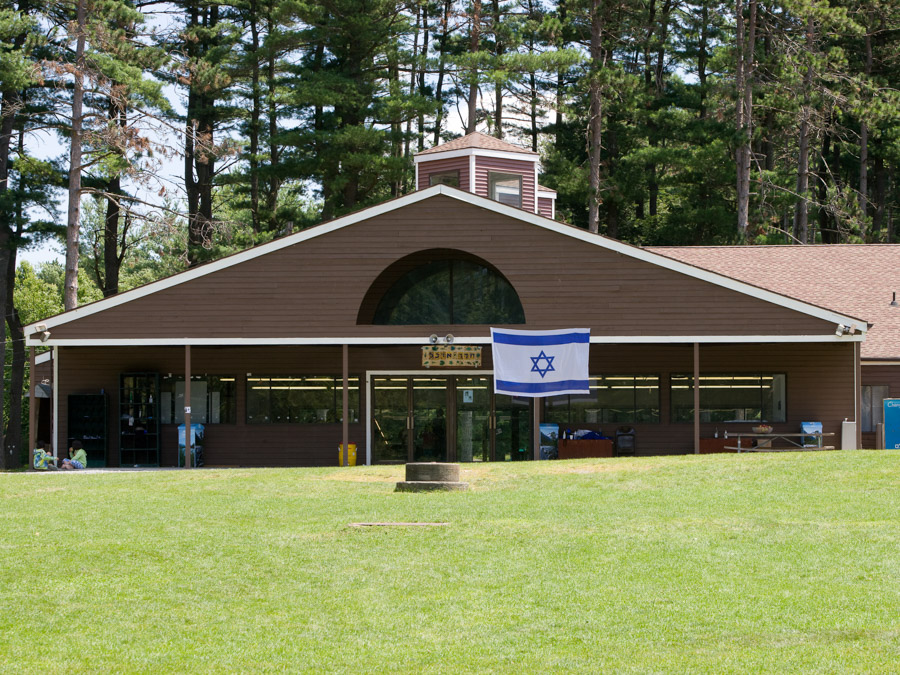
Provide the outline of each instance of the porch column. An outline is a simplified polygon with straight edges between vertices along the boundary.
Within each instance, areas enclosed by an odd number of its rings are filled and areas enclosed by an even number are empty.
[[[184,401],[185,448],[185,469],[191,468],[191,449],[192,451],[191,435],[191,349],[190,345],[185,345],[185,378]]]
[[[694,399],[694,453],[699,455],[700,451],[700,348],[699,343],[694,343],[693,348],[694,366],[693,385]]]
[[[535,460],[540,460],[540,402],[541,398],[533,398],[532,400],[534,408],[533,419],[533,451]]]
[[[31,457],[37,441],[37,430],[36,426],[38,402],[36,395],[37,380],[35,375],[36,361],[36,347],[30,346],[30,362],[29,385],[30,396],[29,403],[29,430],[28,461],[31,465]]]
[[[54,346],[52,351],[51,386],[52,399],[51,408],[51,423],[52,437],[50,441],[52,445],[52,453],[54,457],[58,457],[59,429],[58,419],[59,415],[59,394],[58,390],[59,374],[59,346]]]
[[[349,344],[342,344],[342,373],[343,377],[342,386],[342,439],[341,466],[349,466],[349,360]]]

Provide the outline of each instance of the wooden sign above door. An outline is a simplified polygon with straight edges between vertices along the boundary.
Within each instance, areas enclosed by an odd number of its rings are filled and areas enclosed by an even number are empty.
[[[482,361],[482,347],[474,345],[454,345],[430,345],[422,347],[422,366],[427,367],[469,367],[480,368]]]

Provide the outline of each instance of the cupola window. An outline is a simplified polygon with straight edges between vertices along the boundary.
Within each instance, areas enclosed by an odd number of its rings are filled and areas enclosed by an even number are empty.
[[[512,174],[491,172],[489,175],[489,192],[490,198],[501,203],[519,208],[521,208],[522,202],[522,176],[518,174]]]

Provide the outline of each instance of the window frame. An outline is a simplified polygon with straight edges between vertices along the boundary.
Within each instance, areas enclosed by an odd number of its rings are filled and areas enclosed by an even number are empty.
[[[270,375],[256,374],[248,374],[245,383],[245,409],[244,421],[248,426],[269,425],[285,425],[318,426],[342,424],[342,376],[326,374],[288,375],[278,374]],[[285,390],[292,392],[291,384],[295,382],[302,383],[305,387],[298,386],[298,392],[308,387],[308,383],[326,380],[330,380],[331,392],[331,407],[316,409],[318,415],[318,410],[326,410],[326,420],[315,419],[311,421],[300,419],[302,412],[312,410],[298,405],[290,400],[291,394],[287,393],[286,400],[273,400],[273,391]],[[361,388],[362,378],[358,375],[349,375],[348,383],[350,396],[349,405],[350,419],[349,424],[358,424],[361,419]],[[268,383],[268,390],[265,403],[266,411],[265,419],[251,419],[251,387],[253,383],[259,384],[264,381]],[[273,419],[278,408],[285,411],[288,419]],[[273,387],[272,382],[291,383]]]
[[[494,171],[488,171],[488,195],[490,199],[508,206],[514,206],[517,208],[523,208],[523,195],[524,183],[522,174],[514,173],[509,173]],[[498,182],[515,179],[518,183],[518,205],[509,204],[497,198],[495,191]]]
[[[703,420],[702,415],[704,409],[701,402],[700,414],[702,423],[752,424],[769,423],[785,423],[789,420],[788,409],[788,376],[786,372],[765,371],[767,372],[729,372],[701,373],[700,378],[701,397],[704,378],[754,378],[758,379],[781,376],[784,382],[783,419],[774,419],[775,409],[773,405],[773,419],[763,418],[762,393],[764,388],[759,386],[760,396],[760,411],[761,419]],[[689,384],[688,390],[692,392],[694,387],[693,374],[669,373],[669,415],[670,423],[677,424],[693,424],[693,413],[689,419],[678,420],[676,415],[674,390],[675,378],[686,378]],[[691,409],[693,409],[693,393],[691,393]]]
[[[875,433],[877,429],[877,424],[883,423],[883,416],[884,412],[883,403],[884,399],[891,398],[890,393],[890,386],[887,384],[870,384],[861,386],[860,421],[861,433]],[[878,407],[877,422],[873,414],[876,409],[873,405],[872,397],[875,389],[882,389],[886,395],[882,398]]]
[[[582,396],[575,394],[566,394],[544,398],[542,414],[544,419],[551,423],[574,425],[584,424],[588,425],[621,425],[625,424],[634,425],[641,424],[656,425],[662,423],[662,415],[661,392],[664,378],[660,375],[653,373],[639,373],[635,374],[617,373],[593,374],[589,377],[590,386],[597,382],[596,388],[610,386],[606,383],[614,380],[631,379],[633,383],[631,389],[633,393],[631,415],[630,419],[610,420],[607,416],[607,411],[614,409],[610,406],[598,405],[601,418],[595,421],[573,420],[573,409],[572,398]],[[655,415],[656,419],[644,420],[637,420],[637,413],[639,409],[637,397],[639,389],[652,387],[638,387],[637,380],[655,379],[656,398]],[[548,415],[547,406],[551,399],[561,399],[566,398],[567,413],[565,422],[553,422]],[[598,395],[598,404],[602,403]]]
[[[212,374],[204,373],[191,376],[192,387],[194,383],[205,382],[207,386],[206,401],[206,411],[207,421],[202,422],[198,419],[192,418],[192,422],[207,425],[237,425],[237,391],[239,384],[237,375],[227,374]],[[179,374],[161,375],[159,392],[160,402],[160,424],[179,425],[184,424],[184,404],[180,408],[180,421],[179,412],[177,387],[178,383],[184,383],[184,375]],[[223,422],[213,422],[208,420],[212,417],[212,407],[211,396],[215,393],[221,393],[221,390],[215,390],[208,385],[212,378],[220,382],[230,382],[232,391],[230,398],[230,420]],[[170,410],[164,412],[163,398],[166,394],[171,396],[170,405]],[[170,381],[172,385],[171,390],[167,387]],[[194,393],[192,389],[192,400]]]
[[[456,170],[440,171],[429,174],[429,187],[437,185],[446,185],[451,187],[460,188],[460,172],[457,168]],[[446,178],[451,176],[456,182],[448,182],[444,180],[434,180],[437,178]]]

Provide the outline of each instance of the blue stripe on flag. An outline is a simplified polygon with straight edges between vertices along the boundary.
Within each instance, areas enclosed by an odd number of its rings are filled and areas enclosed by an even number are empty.
[[[589,389],[589,380],[568,380],[552,382],[532,383],[526,383],[498,380],[495,383],[495,389],[507,392],[530,393],[538,393],[555,392],[573,390],[579,390],[587,392]]]
[[[523,335],[504,333],[495,331],[493,334],[493,343],[527,346],[544,346],[577,343],[589,343],[590,337],[589,333],[585,332],[578,332],[549,335]]]

